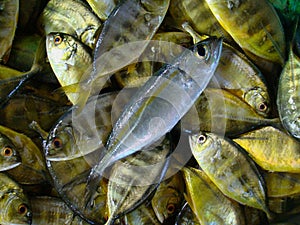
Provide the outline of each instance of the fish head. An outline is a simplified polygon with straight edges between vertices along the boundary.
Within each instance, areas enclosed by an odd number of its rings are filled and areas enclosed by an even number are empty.
[[[7,224],[14,225],[14,224],[18,225],[22,225],[31,224],[32,220],[32,211],[31,211],[29,202],[26,196],[21,193],[10,192],[2,196],[1,203],[1,204],[3,208],[1,208],[1,224]]]
[[[77,145],[76,145],[73,131],[73,127],[68,123],[64,123],[63,121],[59,121],[55,126],[49,133],[45,146],[45,155],[47,160],[54,161],[66,160],[78,157],[78,153],[79,153]]]
[[[10,141],[8,137],[2,134],[0,134],[0,171],[4,171],[15,168],[21,164],[21,158],[18,151],[16,146]]]
[[[190,147],[192,152],[195,157],[203,151],[216,148],[218,144],[217,136],[211,133],[201,132],[198,133],[193,135],[190,135],[189,137],[189,141]]]
[[[253,107],[258,114],[264,117],[268,117],[268,116],[270,112],[270,100],[267,91],[263,90],[262,89],[258,87],[259,88],[254,88],[246,92],[244,98],[247,103]]]
[[[221,55],[222,49],[222,38],[219,38],[211,37],[197,43],[193,46],[192,50],[195,56],[199,59],[205,62],[206,64],[215,69],[217,66]]]
[[[77,50],[77,46],[76,39],[70,35],[69,35],[62,33],[49,33],[46,38],[46,49],[48,58],[52,67],[53,67],[57,66],[63,62],[67,62],[73,65],[74,57],[75,54]]]

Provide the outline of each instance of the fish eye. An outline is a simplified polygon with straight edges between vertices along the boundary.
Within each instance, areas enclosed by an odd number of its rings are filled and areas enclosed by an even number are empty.
[[[169,214],[173,214],[174,213],[176,208],[174,204],[168,204],[167,209],[167,213]]]
[[[1,154],[6,157],[9,157],[13,155],[13,151],[11,147],[7,146],[3,148]]]
[[[54,148],[59,149],[57,148],[62,148],[63,144],[61,139],[57,137],[53,139],[52,144],[54,147]]]
[[[196,50],[196,54],[200,59],[204,59],[207,58],[207,52],[208,54],[207,47],[206,45],[198,45]]]
[[[57,45],[61,43],[63,39],[62,38],[61,36],[57,35],[54,37],[54,43]]]
[[[203,144],[206,140],[207,139],[206,135],[203,134],[199,135],[198,140],[199,145],[200,144]]]
[[[262,112],[266,111],[268,107],[267,106],[264,102],[261,102],[258,106],[258,110]]]
[[[18,213],[23,215],[26,214],[27,214],[28,210],[27,206],[24,204],[20,204],[22,205],[19,205],[18,209]]]

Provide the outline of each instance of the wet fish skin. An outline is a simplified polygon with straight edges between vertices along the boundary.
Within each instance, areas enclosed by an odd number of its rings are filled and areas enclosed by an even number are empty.
[[[277,98],[277,104],[279,116],[282,123],[285,129],[294,137],[299,140],[300,140],[300,96],[300,58],[295,54],[292,45],[289,53],[289,57],[281,73],[279,80]]]
[[[282,172],[287,172],[298,173],[300,168],[300,156],[299,149],[300,145],[299,142],[285,132],[277,128],[270,126],[265,126],[258,129],[242,134],[238,137],[234,138],[233,141],[240,145],[244,149],[245,149],[257,164],[264,169],[269,171]],[[283,152],[282,146],[286,147]]]
[[[163,135],[172,129],[193,104],[207,85],[215,70],[218,63],[222,47],[222,39],[211,38],[200,42],[184,52],[169,65],[166,65],[147,81],[145,85],[141,87],[128,104],[115,124],[111,134],[106,145],[107,150],[105,155],[93,169],[89,177],[89,181],[86,202],[90,201],[91,193],[94,191],[99,179],[103,174],[104,170],[118,160],[137,152],[145,146],[157,140]],[[157,122],[154,124],[160,124],[162,127],[151,127],[151,119],[158,119],[164,123]]]
[[[213,133],[200,132],[197,134],[191,135],[189,141],[192,152],[199,165],[217,187],[228,197],[242,204],[263,210],[267,214],[270,219],[273,216],[268,207],[266,201],[267,198],[265,184],[263,179],[259,171],[253,161],[248,157],[244,151],[228,139]]]
[[[233,38],[236,41],[249,57],[259,62],[260,60],[252,56],[255,55],[262,59],[283,65],[285,58],[285,39],[282,24],[275,10],[267,0],[238,0],[230,1],[210,0],[206,0],[207,3],[212,12],[222,26]]]
[[[192,210],[195,214],[200,224],[210,224],[210,223],[223,225],[228,224],[232,224],[245,225],[245,219],[242,210],[241,206],[236,202],[231,201],[230,199],[225,196],[203,171],[189,167],[185,167],[182,169],[186,187],[186,191],[185,198]]]
[[[0,35],[0,47],[1,45],[0,54],[0,62],[5,64],[8,60],[10,52],[10,48],[11,48],[17,26],[17,23],[19,11],[19,0],[1,0],[0,3],[0,26],[1,30]]]
[[[141,206],[129,213],[125,215],[125,220],[126,224],[131,225],[137,225],[135,224],[144,225],[159,225],[161,224],[156,217],[156,216],[151,206],[151,205],[142,204]]]

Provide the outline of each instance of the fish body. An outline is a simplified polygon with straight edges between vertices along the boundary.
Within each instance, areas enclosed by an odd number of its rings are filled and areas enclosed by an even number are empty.
[[[266,170],[276,172],[288,172],[299,173],[300,152],[299,154],[300,145],[298,141],[291,137],[286,133],[278,129],[271,126],[266,126],[259,129],[253,130],[241,135],[233,140],[248,152],[255,162],[261,167]],[[284,150],[283,152],[282,146],[284,146]]]
[[[92,57],[89,50],[77,39],[72,36],[68,34],[58,33],[51,33],[47,35],[46,45],[48,58],[51,66],[58,80],[62,86],[66,86],[79,83],[83,75],[87,70],[92,63]],[[69,99],[73,104],[77,102],[77,100],[79,93],[66,93]]]
[[[300,105],[300,58],[293,51],[292,47],[289,53],[289,57],[281,73],[279,80],[277,98],[277,105],[280,119],[285,129],[295,138],[300,139],[300,109],[299,111]]]
[[[205,0],[172,0],[170,6],[169,10],[172,17],[179,28],[184,23],[188,22],[194,30],[200,34],[205,35],[212,36],[221,37],[230,42],[232,39],[228,33],[219,23],[209,8]]]
[[[95,13],[100,19],[100,20],[105,21],[116,6],[116,4],[115,0],[87,0],[87,2]]]
[[[0,172],[0,218],[1,224],[6,225],[10,225],[14,224],[23,225],[31,224],[32,216],[32,212],[30,207],[30,203],[28,198],[19,184],[17,183],[5,174]]]
[[[92,204],[88,205],[83,201],[85,194],[86,184],[90,170],[97,164],[98,159],[102,157],[104,150],[104,144],[112,128],[112,123],[119,115],[124,106],[134,92],[129,90],[123,90],[122,93],[115,92],[104,94],[91,98],[84,109],[81,114],[77,115],[76,111],[78,108],[74,106],[60,118],[56,122],[49,132],[44,148],[47,167],[53,180],[53,184],[64,201],[78,214],[92,223],[103,224],[106,222],[108,216],[107,197],[107,186],[108,184],[106,179],[101,179],[97,185],[97,189]],[[90,117],[95,114],[96,117]]]
[[[52,0],[48,2],[48,3],[42,13],[39,20],[40,25],[43,32],[46,35],[53,32],[60,33],[65,33],[71,35],[80,40],[86,45],[93,49],[96,42],[97,31],[101,25],[101,22],[97,16],[92,13],[84,2],[79,0]]]
[[[271,213],[268,208],[266,201],[266,191],[264,181],[254,162],[236,145],[228,139],[222,137],[212,133],[208,133],[200,132],[199,134],[191,135],[190,138],[190,146],[193,154],[199,165],[216,186],[228,197],[242,204],[263,210],[265,212],[271,217]]]
[[[197,100],[194,107],[181,119],[183,130],[190,132],[205,131],[217,133],[223,133],[229,136],[235,136],[259,126],[266,125],[279,124],[279,118],[268,119],[257,113],[252,107],[235,95],[226,90],[214,88],[206,88]]]
[[[76,225],[74,224],[81,225],[87,225],[89,224],[74,213],[61,199],[55,197],[43,196],[35,196],[29,198],[32,210],[33,217],[32,218],[32,225],[41,225],[39,224],[48,225]]]
[[[300,174],[296,173],[287,173],[271,172],[267,172],[267,171],[263,173],[264,179],[266,183],[267,191],[269,197],[290,197],[295,195],[296,196],[300,194]]]
[[[283,65],[285,58],[285,39],[282,24],[275,10],[267,0],[238,0],[230,1],[206,0],[209,7],[216,18],[222,26],[248,55],[248,56],[255,55],[262,59],[263,59]]]
[[[125,215],[125,220],[126,224],[131,225],[137,225],[135,224],[144,225],[159,225],[161,224],[156,217],[156,216],[151,206],[145,205],[147,204],[142,204],[141,206],[129,213]]]
[[[8,60],[11,46],[15,35],[15,31],[16,31],[19,12],[19,0],[1,0],[0,3],[0,25],[1,23],[0,30],[1,30],[0,35],[0,47],[1,45],[0,54],[0,62],[5,64]]]
[[[228,224],[235,224],[244,225],[245,221],[242,212],[241,206],[237,203],[232,201],[223,195],[221,191],[220,191],[203,171],[192,168],[185,167],[182,169],[184,176],[185,183],[186,185],[187,193],[185,197],[192,210],[195,214],[201,224],[218,224],[223,225]]]
[[[103,175],[104,170],[118,160],[134,153],[146,146],[156,141],[173,128],[176,124],[194,103],[208,83],[214,72],[218,62],[223,42],[219,39],[208,39],[193,46],[191,49],[184,52],[169,65],[167,64],[146,82],[138,91],[126,106],[119,118],[115,124],[106,145],[107,150],[105,155],[93,169],[90,175],[88,185],[90,193],[88,199],[94,191],[98,179]]]
[[[200,223],[197,218],[195,214],[192,210],[187,202],[186,202],[179,213],[177,217],[175,225],[200,225]]]
[[[108,200],[109,218],[106,224],[112,224],[115,218],[117,218],[135,209],[140,205],[145,202],[148,197],[154,192],[166,173],[166,168],[168,165],[168,161],[167,157],[171,150],[170,147],[170,141],[166,136],[162,141],[146,148],[115,163],[112,168],[109,178],[108,185]]]

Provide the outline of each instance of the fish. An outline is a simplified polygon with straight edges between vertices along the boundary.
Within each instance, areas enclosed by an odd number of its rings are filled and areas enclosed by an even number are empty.
[[[118,1],[112,0],[87,0],[87,2],[94,12],[99,18],[100,20],[105,21],[111,13],[116,6]]]
[[[77,115],[76,111],[79,110],[75,105],[71,108],[55,122],[46,137],[44,148],[46,163],[53,182],[54,186],[64,201],[79,215],[92,223],[104,224],[108,218],[107,195],[107,191],[108,181],[104,178],[97,183],[97,191],[94,195],[94,199],[91,205],[86,205],[84,201],[87,180],[92,167],[97,164],[99,158],[102,157],[104,150],[104,144],[111,131],[113,122],[119,115],[124,106],[135,92],[135,90],[123,90],[120,92],[112,92],[103,94],[90,98],[83,112]],[[95,117],[91,120],[91,116]]]
[[[16,31],[19,12],[19,0],[1,0],[0,3],[0,22],[1,26],[0,27],[1,31],[0,36],[0,44],[1,48],[0,53],[0,60],[1,64],[5,63],[7,62],[9,57],[10,51],[15,34]]]
[[[89,66],[92,65],[92,57],[89,49],[84,46],[79,40],[70,35],[62,33],[49,33],[46,38],[46,46],[48,58],[51,66],[61,86],[66,86],[78,83]],[[70,101],[74,104],[77,102],[78,97],[79,93],[66,93]]]
[[[273,119],[266,118],[257,113],[251,106],[235,95],[226,90],[215,88],[211,88],[207,87],[197,100],[193,108],[190,109],[184,116],[181,121],[181,129],[187,133],[202,131],[224,134],[229,137],[234,137],[260,126],[269,125],[280,126],[280,122],[279,118],[271,118]]]
[[[280,75],[278,86],[277,99],[277,104],[279,116],[283,126],[289,133],[291,135],[300,141],[300,115],[299,111],[300,103],[300,58],[293,51],[292,45],[289,53],[289,57]]]
[[[21,186],[4,173],[0,173],[0,217],[1,224],[6,225],[10,225],[14,224],[23,225],[31,224],[32,216],[32,212],[29,201],[28,197],[24,192]]]
[[[225,42],[223,42],[222,52],[220,58],[220,60],[212,80],[208,86],[212,88],[222,88],[235,95],[244,101],[252,107],[256,112],[264,117],[268,117],[270,113],[271,100],[268,91],[266,80],[261,71],[241,52],[229,44]],[[183,28],[193,37],[194,43],[202,40],[206,38],[204,35],[200,35],[194,31],[192,27],[187,23],[183,23]]]
[[[16,148],[21,159],[21,164],[16,167],[5,172],[19,183],[23,185],[24,184],[39,184],[48,181],[48,173],[46,167],[44,158],[41,151],[31,139],[25,135],[21,133],[15,131],[9,128],[4,126],[0,126],[0,133],[5,135]]]
[[[161,223],[164,223],[168,218],[173,216],[178,213],[183,201],[183,197],[182,193],[184,192],[184,182],[181,173],[177,173],[161,183],[160,184],[155,192],[155,193],[151,201],[151,204],[154,211],[158,219]]]
[[[299,173],[299,149],[300,145],[298,141],[291,137],[285,132],[277,128],[270,126],[264,126],[264,127],[242,134],[239,137],[233,138],[233,141],[245,149],[255,162],[262,168],[269,171],[278,172],[286,172]],[[282,150],[282,146],[284,146],[284,151]]]
[[[173,128],[176,124],[195,102],[210,80],[218,63],[222,46],[222,39],[211,38],[197,44],[190,49],[185,51],[170,64],[167,64],[163,67],[143,85],[125,107],[115,124],[106,144],[106,153],[92,170],[89,179],[86,198],[86,202],[90,202],[91,198],[99,179],[107,167],[111,165],[118,160],[130,155],[138,151],[157,140]]]
[[[155,34],[145,50],[139,58],[137,63],[133,63],[121,70],[114,73],[113,77],[118,85],[122,88],[140,87],[161,67],[163,62],[169,62],[179,55],[186,47],[190,47],[192,45],[191,38],[189,35],[183,32],[160,32]]]
[[[0,65],[0,79],[2,80],[11,78],[16,77],[22,74],[23,73],[19,71],[9,67],[2,65]]]
[[[197,218],[195,214],[192,210],[187,202],[186,201],[179,213],[176,219],[175,225],[200,225],[200,223]]]
[[[237,203],[232,201],[228,198],[222,194],[222,193],[218,188],[203,171],[190,167],[185,167],[182,169],[186,187],[186,191],[185,198],[192,210],[195,214],[200,224],[218,224],[223,225],[228,224],[233,224],[244,225],[245,221],[242,210],[241,206]]]
[[[203,35],[221,37],[225,40],[231,42],[233,41],[231,37],[228,33],[219,23],[212,13],[205,0],[172,0],[170,6],[169,11],[171,15],[173,20],[177,25],[178,27],[182,29],[182,24],[186,22],[190,24],[193,29],[197,32]]]
[[[40,16],[38,23],[39,23],[39,27],[42,33],[46,35],[53,32],[60,33],[65,33],[70,35],[82,41],[86,45],[93,49],[94,49],[97,38],[97,34],[98,30],[102,24],[99,18],[90,11],[86,4],[82,1],[78,0],[50,0],[47,4]]]
[[[109,218],[105,224],[113,224],[115,219],[135,209],[146,201],[146,200],[156,189],[158,185],[162,180],[164,178],[169,161],[167,157],[171,151],[171,144],[169,138],[166,136],[160,141],[144,148],[132,155],[130,155],[114,164],[110,172],[108,182],[108,193],[107,191]]]
[[[135,224],[144,225],[159,225],[161,224],[156,217],[156,216],[151,206],[151,205],[142,204],[136,209],[131,212],[126,214],[125,217],[125,223],[129,225],[137,225]]]
[[[232,37],[235,41],[244,51],[249,57],[257,62],[262,59],[282,65],[284,64],[285,58],[285,48],[286,50],[285,38],[281,22],[275,10],[267,0],[235,0],[231,1],[205,0],[211,10],[212,13],[221,25]],[[254,55],[258,57],[258,58],[252,56]]]
[[[262,176],[254,162],[247,155],[241,148],[225,137],[213,133],[203,132],[199,132],[198,134],[190,135],[189,141],[192,153],[201,168],[205,173],[220,190],[226,196],[244,205],[259,209],[265,212],[269,218],[275,217],[274,216],[267,206],[267,199],[265,183]]]
[[[268,197],[287,197],[296,196],[300,194],[300,174],[296,173],[273,172],[272,172],[264,171],[263,173],[264,179],[266,183]]]
[[[41,225],[39,224],[47,225],[51,225],[55,224],[60,225],[60,224],[69,225],[88,225],[89,223],[85,221],[77,215],[68,207],[66,203],[61,200],[60,198],[47,196],[34,196],[29,198],[30,203],[32,211],[32,225]]]
[[[5,134],[1,133],[0,134],[0,172],[1,172],[12,169],[20,165],[21,163],[21,158],[16,147]]]
[[[126,0],[121,2],[114,9],[103,25],[95,47],[92,67],[82,79],[79,83],[81,88],[77,89],[73,86],[63,89],[67,92],[72,93],[80,93],[80,97],[76,103],[82,110],[89,97],[98,93],[102,90],[105,84],[113,73],[134,62],[143,52],[149,43],[149,41],[157,31],[164,18],[168,8],[170,0],[156,1],[158,0],[147,0],[143,1],[135,0]]]

